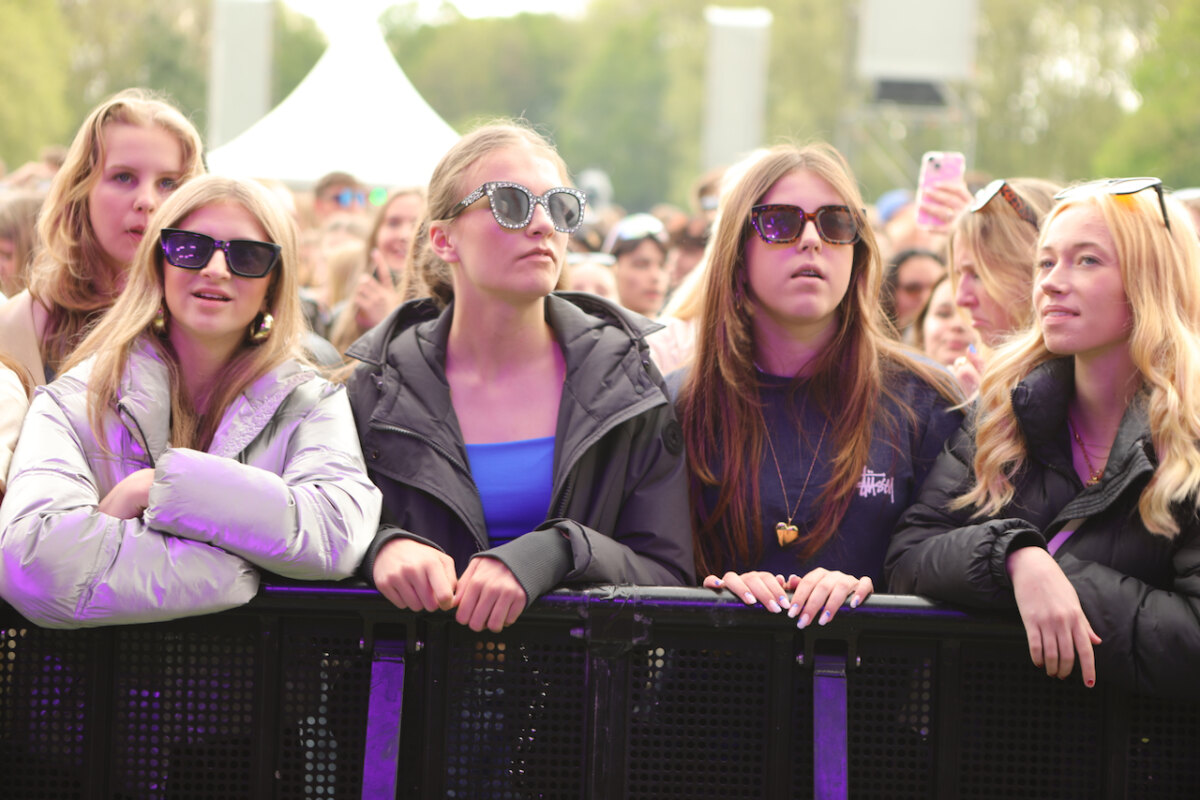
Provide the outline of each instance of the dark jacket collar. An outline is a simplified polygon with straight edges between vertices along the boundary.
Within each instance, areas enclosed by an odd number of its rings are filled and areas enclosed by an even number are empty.
[[[1046,464],[1073,471],[1067,417],[1068,405],[1074,393],[1074,359],[1066,357],[1051,360],[1036,367],[1012,392],[1014,414],[1025,435],[1031,457]],[[1157,463],[1149,427],[1145,392],[1139,392],[1134,398],[1122,417],[1101,482],[1093,492],[1086,492],[1070,503],[1060,516],[1080,517],[1087,516],[1108,505],[1136,479],[1153,472]]]
[[[546,318],[558,335],[565,349],[567,340],[595,327],[595,322],[585,322],[584,317],[591,315],[621,328],[633,339],[644,341],[645,336],[665,327],[601,297],[583,292],[555,292],[547,297]],[[432,298],[420,298],[403,304],[391,313],[384,321],[361,337],[347,350],[345,355],[375,366],[385,363],[390,344],[406,329],[441,317],[441,324],[435,332],[425,337],[434,342],[443,355],[448,337],[451,315],[440,308]]]
[[[599,297],[584,293],[554,293],[546,298],[546,318],[560,343],[566,364],[565,386],[556,429],[561,440],[556,444],[555,470],[558,475],[593,441],[605,431],[652,406],[668,402],[658,371],[651,363],[644,336],[662,326]],[[444,367],[454,304],[440,310],[430,298],[405,303],[349,349],[346,354],[372,366],[379,373],[384,395],[371,414],[371,423],[407,430],[429,440],[465,465],[466,457],[461,431],[451,403]]]
[[[1066,425],[1068,406],[1074,392],[1074,362],[1072,358],[1057,358],[1037,366],[1024,378],[1012,392],[1013,409],[1018,423],[1025,435],[1030,456],[1040,461],[1063,466]],[[1069,450],[1066,454],[1066,466],[1070,467]]]

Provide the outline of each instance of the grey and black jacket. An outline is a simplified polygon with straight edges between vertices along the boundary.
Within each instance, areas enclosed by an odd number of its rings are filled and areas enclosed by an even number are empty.
[[[490,548],[482,507],[443,369],[453,306],[441,312],[430,299],[409,301],[351,347],[347,354],[361,361],[348,385],[369,474],[384,494],[380,530],[363,563],[364,577],[371,582],[375,555],[386,542],[404,536],[438,548],[453,557],[459,575],[473,556],[493,557],[506,564],[523,587],[530,602],[561,584],[681,585],[695,582],[682,434],[657,369],[651,362],[643,336],[658,326],[592,295],[567,293],[548,296],[545,315],[563,351],[566,371],[555,436],[552,500],[546,520],[535,530],[499,546]]]

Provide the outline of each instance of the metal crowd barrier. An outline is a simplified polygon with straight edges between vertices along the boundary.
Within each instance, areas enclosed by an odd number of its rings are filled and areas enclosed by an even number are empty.
[[[791,620],[702,589],[607,588],[549,594],[502,635],[475,635],[446,615],[400,613],[375,592],[358,585],[267,585],[251,606],[218,615],[160,624],[77,631],[42,631],[0,604],[0,798],[41,798],[605,798],[1193,798],[1200,795],[1200,704],[1128,696],[1102,684],[1095,690],[1049,678],[1029,665],[1022,629],[1014,618],[967,615],[911,597],[875,595],[860,610],[845,609],[827,626],[798,631]]]

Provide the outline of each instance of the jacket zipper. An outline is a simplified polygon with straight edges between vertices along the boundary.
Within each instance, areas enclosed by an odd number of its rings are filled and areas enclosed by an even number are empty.
[[[560,499],[551,518],[561,518],[565,517],[567,507],[573,488],[573,472],[568,471],[562,491],[560,494]]]
[[[554,509],[555,513],[547,518],[566,518],[566,508],[569,503],[573,489],[574,468],[589,448],[610,431],[641,413],[645,413],[661,404],[653,403],[641,409],[640,403],[626,408],[622,413],[609,419],[603,427],[593,432],[572,460],[566,466],[564,472],[564,482],[558,495],[559,499]]]

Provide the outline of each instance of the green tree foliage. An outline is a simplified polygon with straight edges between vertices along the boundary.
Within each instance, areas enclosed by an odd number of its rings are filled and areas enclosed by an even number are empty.
[[[320,58],[327,46],[327,41],[312,19],[293,11],[281,0],[275,0],[275,25],[271,99],[273,104],[278,104],[301,82]]]
[[[71,41],[58,5],[31,0],[3,0],[0,4],[0,138],[0,156],[11,170],[36,157],[41,147],[48,144],[62,143],[70,134],[71,116],[66,87],[67,59]]]
[[[1143,101],[1136,111],[1124,117],[1096,152],[1092,174],[1105,176],[1146,175],[1160,176],[1169,187],[1178,188],[1200,185],[1200,106],[1196,84],[1200,81],[1200,52],[1196,46],[1200,39],[1200,7],[1190,0],[1174,0],[1162,9],[1158,24],[1157,46],[1147,52],[1134,73],[1134,81]]]
[[[611,29],[585,46],[579,66],[572,73],[572,89],[564,98],[558,122],[562,154],[575,168],[600,167],[607,171],[613,183],[617,202],[631,210],[646,210],[662,200],[670,173],[672,146],[679,141],[679,134],[666,120],[663,108],[668,91],[666,56],[653,11],[616,17]]]
[[[212,0],[56,0],[0,0],[0,138],[0,155],[11,167],[30,159],[47,143],[67,144],[92,107],[115,92],[135,85],[163,93],[193,120],[199,130],[205,131]],[[274,101],[282,100],[308,72],[326,47],[324,38],[311,21],[277,2],[273,86]]]
[[[1035,175],[1069,181],[1090,176],[1092,155],[1123,116],[1122,105],[1132,91],[1125,73],[1135,49],[1147,45],[1154,14],[1152,6],[1115,0],[1045,2],[1041,0],[981,0],[977,61],[978,78],[974,90],[978,123],[977,166],[997,175]]]
[[[204,131],[207,105],[207,74],[211,4],[208,0],[156,0],[152,4],[140,0],[59,0],[67,25],[78,46],[72,50],[69,79],[69,93],[77,125],[94,105],[119,90],[136,85],[165,94],[192,120],[199,130]]]
[[[388,43],[405,73],[434,109],[456,130],[467,130],[479,119],[498,116],[525,117],[536,124],[550,125],[575,54],[578,31],[569,21],[550,15],[521,14],[511,18],[469,20],[465,19],[446,25],[412,25],[408,14],[386,15],[384,22]]]

